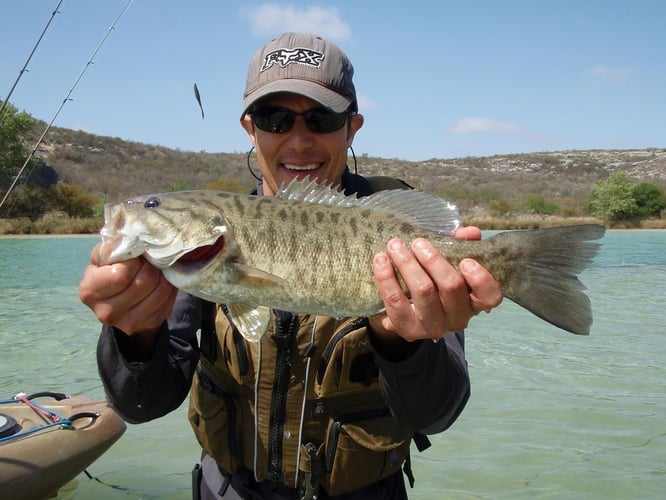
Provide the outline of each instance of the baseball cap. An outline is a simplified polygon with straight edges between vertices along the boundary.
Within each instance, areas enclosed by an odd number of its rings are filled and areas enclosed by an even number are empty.
[[[335,45],[316,35],[303,33],[284,33],[263,46],[253,55],[249,66],[243,104],[243,117],[259,99],[271,94],[281,92],[300,94],[316,101],[335,112],[339,113],[351,108],[354,112],[358,109],[355,88],[353,82],[353,66],[345,54]]]

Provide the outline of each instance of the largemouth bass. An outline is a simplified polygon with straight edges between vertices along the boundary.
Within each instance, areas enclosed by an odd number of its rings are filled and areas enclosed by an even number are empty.
[[[335,189],[305,180],[295,181],[270,198],[219,191],[189,191],[140,196],[105,207],[105,225],[101,231],[100,264],[109,264],[142,255],[176,287],[206,300],[226,304],[235,324],[247,340],[258,340],[268,327],[270,308],[294,312],[339,317],[368,317],[382,312],[384,307],[376,286],[372,269],[373,256],[384,249],[389,239],[397,236],[408,244],[417,237],[427,238],[456,267],[463,258],[470,257],[481,263],[499,283],[505,296],[553,325],[576,334],[588,334],[592,323],[591,304],[577,275],[589,265],[597,252],[604,228],[598,225],[580,225],[500,233],[484,241],[459,241],[450,236],[458,226],[458,212],[454,206],[436,197],[414,190],[381,191],[367,197],[346,196]]]

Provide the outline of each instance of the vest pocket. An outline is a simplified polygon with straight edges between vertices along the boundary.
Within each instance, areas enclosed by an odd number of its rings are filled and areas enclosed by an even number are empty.
[[[227,472],[231,473],[235,472],[239,464],[238,458],[239,454],[236,426],[236,409],[233,401],[230,396],[214,386],[202,372],[198,371],[192,386],[189,408],[189,419],[198,441],[204,450]]]
[[[370,386],[378,391],[378,384],[379,370],[375,362],[374,355],[366,330],[367,318],[359,318],[344,325],[331,339],[325,347],[317,372],[315,382],[315,392],[318,398],[326,398],[343,394],[367,393]]]
[[[338,495],[353,491],[378,481],[398,471],[408,456],[412,432],[403,426],[389,413],[388,409],[382,409],[360,412],[331,419],[328,424],[326,443],[318,449],[318,460],[322,471],[321,484],[329,495]]]

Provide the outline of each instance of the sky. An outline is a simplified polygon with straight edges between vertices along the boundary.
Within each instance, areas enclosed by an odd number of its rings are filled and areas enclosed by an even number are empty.
[[[565,150],[666,147],[666,2],[659,0],[507,0],[361,1],[279,2],[204,0],[63,0],[24,72],[20,72],[58,4],[58,0],[3,1],[0,10],[0,99],[4,100],[20,74],[18,83],[9,100],[16,108],[48,123],[57,115],[53,125],[187,151],[246,152],[251,143],[239,124],[247,67],[252,54],[267,41],[285,31],[314,32],[334,42],[350,57],[355,69],[355,83],[365,124],[354,140],[355,154],[419,161],[430,159]],[[197,83],[205,113],[204,119],[192,92]]]

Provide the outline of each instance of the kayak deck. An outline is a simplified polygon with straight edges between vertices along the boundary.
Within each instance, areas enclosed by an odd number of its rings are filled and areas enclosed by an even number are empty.
[[[30,399],[28,403],[18,400],[0,404],[0,472],[0,498],[5,499],[19,498],[23,499],[42,498],[55,495],[58,489],[74,478],[98,458],[116,442],[125,431],[127,424],[110,408],[105,400],[93,400],[81,397],[67,397],[65,399],[43,402]]]

